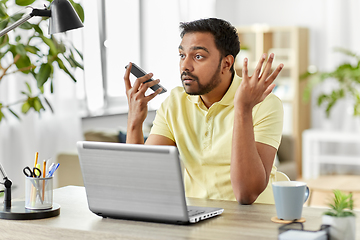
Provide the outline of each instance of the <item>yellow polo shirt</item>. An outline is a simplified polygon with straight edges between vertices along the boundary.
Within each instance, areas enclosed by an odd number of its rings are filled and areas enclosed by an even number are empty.
[[[236,200],[233,191],[230,178],[230,168],[234,115],[234,106],[233,101],[235,93],[241,82],[241,78],[236,75],[230,87],[224,96],[220,101],[215,103],[208,109],[203,103],[199,96],[192,96],[187,94],[182,87],[177,87],[172,90],[170,95],[162,104],[158,110],[150,133],[164,136],[174,141],[177,145],[184,168],[184,181],[186,196],[191,197],[225,200]],[[264,101],[256,105],[252,110],[255,141],[271,145],[277,149],[280,143],[283,124],[283,110],[281,101],[273,94],[270,94]],[[266,202],[271,201],[272,193],[270,188],[264,196],[265,191],[258,197],[257,202]],[[276,167],[273,166],[268,187],[270,187],[275,175]]]

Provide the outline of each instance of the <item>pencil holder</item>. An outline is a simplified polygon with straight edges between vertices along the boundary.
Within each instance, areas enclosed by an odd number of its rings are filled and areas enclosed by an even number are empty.
[[[25,178],[25,208],[35,210],[51,209],[53,204],[53,177],[40,178],[26,177]]]

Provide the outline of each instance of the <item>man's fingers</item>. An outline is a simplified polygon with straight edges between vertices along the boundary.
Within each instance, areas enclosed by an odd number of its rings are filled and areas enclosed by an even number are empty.
[[[272,73],[265,81],[266,83],[271,84],[276,78],[283,68],[284,66],[284,64],[279,64],[279,65]]]
[[[263,53],[263,54],[260,59],[255,69],[253,77],[254,75],[258,78],[260,75],[263,64],[266,58],[266,53]]]
[[[159,83],[160,81],[159,79],[151,81],[149,81],[147,80],[151,79],[150,78],[148,79],[144,81],[143,81],[141,86],[139,86],[139,92],[143,93],[144,95],[146,91],[151,87]],[[145,82],[147,81],[148,81],[149,82]]]
[[[273,83],[269,85],[265,91],[264,94],[265,97],[264,98],[270,94],[275,87],[275,84]]]
[[[138,77],[134,83],[133,88],[137,90],[141,90],[140,89],[142,85],[143,84],[147,81],[151,79],[153,75],[152,73],[149,73],[145,75],[139,78]]]
[[[243,76],[241,77],[246,78],[248,77],[248,60],[249,59],[245,58],[243,64],[242,74]]]
[[[147,96],[146,95],[147,101],[150,101],[151,100],[159,94],[160,94],[163,89],[161,88],[157,89],[154,93],[152,93]]]
[[[126,91],[130,90],[131,89],[130,74],[131,69],[132,65],[132,63],[130,62],[127,67],[125,72],[124,79]]]
[[[274,58],[274,54],[272,52],[269,56],[268,60],[265,66],[264,70],[261,75],[260,78],[260,80],[266,81],[271,72],[271,69]]]

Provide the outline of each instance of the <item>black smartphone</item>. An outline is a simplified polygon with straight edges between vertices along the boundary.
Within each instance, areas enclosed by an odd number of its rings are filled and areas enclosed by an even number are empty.
[[[139,78],[147,74],[147,73],[134,63],[132,63],[131,73],[136,77]],[[167,91],[162,85],[158,84],[155,85],[151,87],[150,88],[154,91],[155,91],[161,87],[162,89],[162,90],[159,94],[165,93]],[[148,80],[143,83],[149,82],[155,80],[151,78],[151,79]],[[127,65],[124,67],[126,68],[129,66]]]

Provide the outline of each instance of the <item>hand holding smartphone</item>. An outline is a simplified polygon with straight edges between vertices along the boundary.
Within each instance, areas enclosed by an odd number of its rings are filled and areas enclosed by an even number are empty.
[[[130,71],[135,77],[139,78],[147,74],[147,73],[134,63],[132,63],[131,71]],[[162,85],[158,84],[154,85],[155,86],[149,87],[154,91],[155,91],[160,88],[162,88],[162,90],[159,94],[165,93],[167,91]],[[145,83],[152,81],[154,81],[154,79],[152,78],[144,82]],[[128,65],[124,67],[127,68],[128,66]]]

